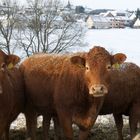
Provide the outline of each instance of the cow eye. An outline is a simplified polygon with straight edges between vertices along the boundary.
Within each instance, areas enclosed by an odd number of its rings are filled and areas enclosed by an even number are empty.
[[[4,64],[3,62],[1,65],[1,70],[3,70],[3,72],[6,66],[5,62]]]
[[[109,63],[106,67],[109,72],[112,68],[112,67]]]

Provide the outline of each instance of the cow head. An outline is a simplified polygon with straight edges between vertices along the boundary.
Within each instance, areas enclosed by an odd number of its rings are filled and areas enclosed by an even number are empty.
[[[121,53],[120,53],[113,55],[109,54],[109,52],[102,47],[96,46],[90,50],[84,57],[76,56],[71,57],[71,61],[73,64],[80,65],[85,68],[85,71],[84,75],[85,79],[89,92],[89,94],[93,95],[94,97],[98,97],[103,96],[103,95],[108,93],[108,88],[110,80],[110,74],[109,74],[112,69],[113,64],[117,63],[119,64],[123,63],[126,59],[126,55]]]
[[[20,60],[20,58],[18,56],[14,55],[9,55],[5,54],[1,49],[0,52],[0,95],[3,91],[2,90],[2,81],[4,78],[2,77],[6,76],[6,73],[7,69],[10,69],[14,67]]]

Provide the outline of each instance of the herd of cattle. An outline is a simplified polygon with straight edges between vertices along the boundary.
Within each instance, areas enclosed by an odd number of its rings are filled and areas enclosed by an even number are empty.
[[[114,55],[109,53],[105,48],[99,46],[95,46],[88,52],[84,52],[64,55],[54,54],[36,54],[26,59],[18,67],[17,65],[21,59],[15,55],[8,55],[0,50],[0,123],[0,140],[9,140],[9,131],[11,122],[22,112],[24,113],[26,118],[27,136],[26,136],[28,140],[36,140],[37,116],[42,115],[43,117],[43,140],[49,140],[49,134],[50,120],[53,119],[55,128],[55,139],[58,140],[62,139],[69,140],[73,139],[72,123],[76,124],[79,128],[79,140],[87,140],[88,135],[95,122],[98,115],[113,114],[118,132],[118,140],[123,140],[122,130],[123,126],[123,122],[122,115],[126,115],[129,116],[130,133],[132,139],[134,138],[137,132],[137,127],[140,120],[140,67],[133,63],[128,63],[124,62],[126,59],[126,55],[122,53],[118,53]],[[63,130],[63,134],[59,131]]]

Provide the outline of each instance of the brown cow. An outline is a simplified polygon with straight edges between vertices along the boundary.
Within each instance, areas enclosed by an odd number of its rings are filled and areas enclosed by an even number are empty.
[[[35,130],[34,130],[36,126],[35,119],[36,118],[35,113],[38,112],[38,113],[46,116],[48,121],[57,113],[59,120],[60,124],[63,129],[66,139],[71,140],[73,136],[72,131],[72,122],[76,123],[79,127],[81,131],[91,128],[97,116],[103,102],[104,96],[107,92],[108,84],[110,80],[109,74],[111,69],[112,64],[117,62],[119,63],[123,62],[127,57],[123,54],[110,55],[104,48],[96,46],[87,53],[80,54],[76,55],[55,55],[49,54],[35,55],[29,58],[20,65],[24,75],[26,93],[27,101],[27,109],[25,113],[27,123],[27,127],[29,131],[29,137],[31,136],[33,140],[35,139]],[[82,140],[87,139],[87,135],[83,135],[78,139]]]
[[[7,55],[2,51],[0,49],[0,140],[5,139],[3,140],[8,140],[9,138],[9,128],[12,121],[15,120],[19,113],[22,111],[24,103],[24,96],[23,78],[18,68],[14,67],[19,61],[20,59],[18,56],[14,55]]]
[[[110,88],[108,89],[109,93],[110,94],[107,94],[105,98],[104,103],[100,112],[101,115],[104,115],[113,113],[118,132],[118,140],[123,140],[122,131],[123,124],[122,115],[126,115],[129,116],[129,120],[131,137],[133,138],[136,134],[136,130],[138,122],[139,120],[140,122],[140,68],[136,65],[132,63],[123,63],[120,68],[116,70],[111,71]]]
[[[140,122],[140,87],[140,69],[136,64],[130,63],[123,63],[120,67],[120,68],[115,69],[110,72],[110,85],[108,91],[109,92],[105,97],[104,102],[101,109],[99,113],[100,115],[113,114],[115,121],[118,133],[118,140],[123,140],[122,130],[123,126],[123,122],[122,115],[126,115],[129,116],[129,121],[131,138],[133,139],[136,134],[136,133],[138,122]],[[57,137],[60,135],[56,132]],[[58,124],[58,121],[56,121],[54,122]],[[89,132],[84,132],[87,133]]]

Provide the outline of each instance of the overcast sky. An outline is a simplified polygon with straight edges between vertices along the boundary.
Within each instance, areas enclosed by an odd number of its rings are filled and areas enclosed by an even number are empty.
[[[71,4],[77,5],[81,5],[89,7],[93,9],[106,8],[119,9],[123,9],[123,10],[127,9],[134,10],[138,8],[140,8],[140,0],[69,0],[71,2]],[[64,0],[64,1],[68,1],[68,0]]]

